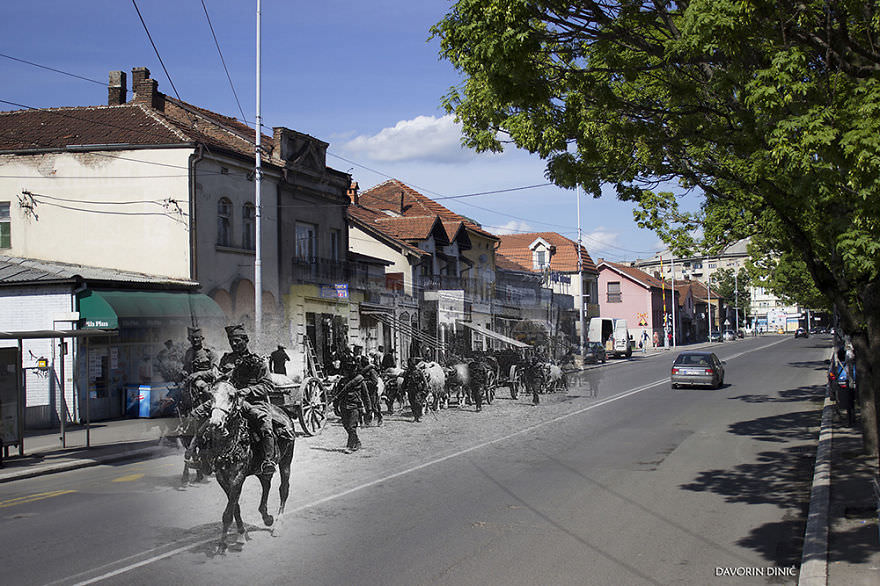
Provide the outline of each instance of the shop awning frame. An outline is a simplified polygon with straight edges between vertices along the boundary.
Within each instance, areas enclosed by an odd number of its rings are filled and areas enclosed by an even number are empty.
[[[531,345],[514,339],[474,323],[456,320],[456,323],[462,325],[488,337],[495,339],[518,348],[531,348]]]
[[[126,321],[166,319],[185,320],[191,325],[196,325],[199,320],[210,319],[226,320],[225,314],[215,301],[206,295],[184,291],[103,290],[88,289],[77,294],[80,322],[82,329],[118,329],[122,320],[124,326]]]

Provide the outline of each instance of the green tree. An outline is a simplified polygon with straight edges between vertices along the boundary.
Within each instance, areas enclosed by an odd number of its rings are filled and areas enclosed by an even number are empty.
[[[461,71],[463,82],[444,97],[444,106],[461,121],[464,144],[478,150],[499,151],[508,143],[543,157],[548,179],[568,189],[580,185],[598,198],[604,185],[613,186],[619,199],[641,203],[639,222],[660,232],[669,243],[684,246],[689,225],[702,220],[706,242],[718,246],[744,236],[761,236],[763,251],[788,254],[802,262],[817,290],[837,309],[843,330],[852,337],[859,369],[859,390],[866,448],[877,454],[880,373],[880,83],[880,16],[876,3],[839,0],[705,0],[665,1],[459,0],[431,32],[441,40],[441,55]],[[678,182],[681,191],[698,190],[706,197],[699,215],[681,214],[675,197],[655,190]]]
[[[713,272],[712,281],[713,290],[717,290],[718,294],[725,299],[730,315],[735,315],[738,308],[739,325],[746,323],[746,319],[751,313],[750,285],[751,281],[748,271],[744,268],[737,272],[730,268],[723,268]],[[730,322],[733,323],[733,317]]]

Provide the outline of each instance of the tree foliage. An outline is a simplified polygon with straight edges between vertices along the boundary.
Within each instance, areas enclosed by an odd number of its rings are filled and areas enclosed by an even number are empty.
[[[450,90],[443,103],[462,123],[464,144],[478,150],[498,151],[509,143],[545,158],[547,178],[563,187],[581,186],[598,198],[604,185],[612,185],[619,199],[640,203],[637,220],[681,248],[689,245],[685,237],[695,222],[702,222],[706,243],[719,246],[746,236],[754,237],[757,259],[774,254],[792,274],[777,274],[775,283],[793,286],[795,274],[808,275],[819,295],[837,307],[843,329],[852,335],[860,361],[860,376],[871,392],[862,396],[865,416],[873,428],[872,451],[877,448],[876,417],[880,348],[880,17],[876,3],[841,0],[705,0],[665,1],[459,0],[432,32],[441,40],[441,54],[463,74],[463,84]],[[675,196],[657,192],[659,187],[677,183],[683,193],[695,189],[706,197],[699,215],[681,214]]]
[[[751,315],[751,302],[749,291],[751,280],[749,273],[746,269],[735,270],[731,268],[720,268],[712,276],[712,286],[725,301],[731,313],[737,308],[741,325],[746,317]]]

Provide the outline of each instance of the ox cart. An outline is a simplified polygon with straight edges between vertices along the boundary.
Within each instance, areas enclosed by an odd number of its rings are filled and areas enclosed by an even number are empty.
[[[520,392],[524,389],[523,374],[523,370],[524,362],[519,352],[513,351],[504,351],[496,354],[495,356],[491,357],[491,361],[494,365],[494,383],[493,387],[508,387],[511,399],[517,399]]]
[[[273,388],[269,393],[271,403],[280,407],[293,419],[298,421],[303,432],[307,436],[315,436],[322,431],[327,422],[327,389],[321,379],[313,376],[306,376],[301,383],[297,383],[287,376],[273,373],[269,375],[272,380]]]

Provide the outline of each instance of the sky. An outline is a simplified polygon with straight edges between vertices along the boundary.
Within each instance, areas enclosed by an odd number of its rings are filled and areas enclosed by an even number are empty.
[[[430,38],[430,27],[442,19],[454,4],[444,0],[395,0],[296,2],[288,0],[263,0],[261,39],[261,111],[265,134],[274,126],[285,126],[329,142],[327,165],[352,174],[362,191],[393,177],[496,233],[552,231],[577,240],[577,193],[547,185],[543,161],[515,148],[500,154],[477,154],[460,146],[460,132],[452,117],[444,112],[440,102],[450,88],[462,82],[458,72],[439,56],[439,40]],[[147,66],[163,92],[207,109],[254,123],[256,108],[256,0],[35,0],[4,3],[0,40],[0,110],[106,104],[108,71],[131,71],[132,67]],[[654,232],[637,228],[632,216],[633,206],[607,194],[598,199],[581,195],[582,242],[592,257],[618,261],[649,257],[664,247]],[[511,191],[446,200],[440,198],[501,190]]]

